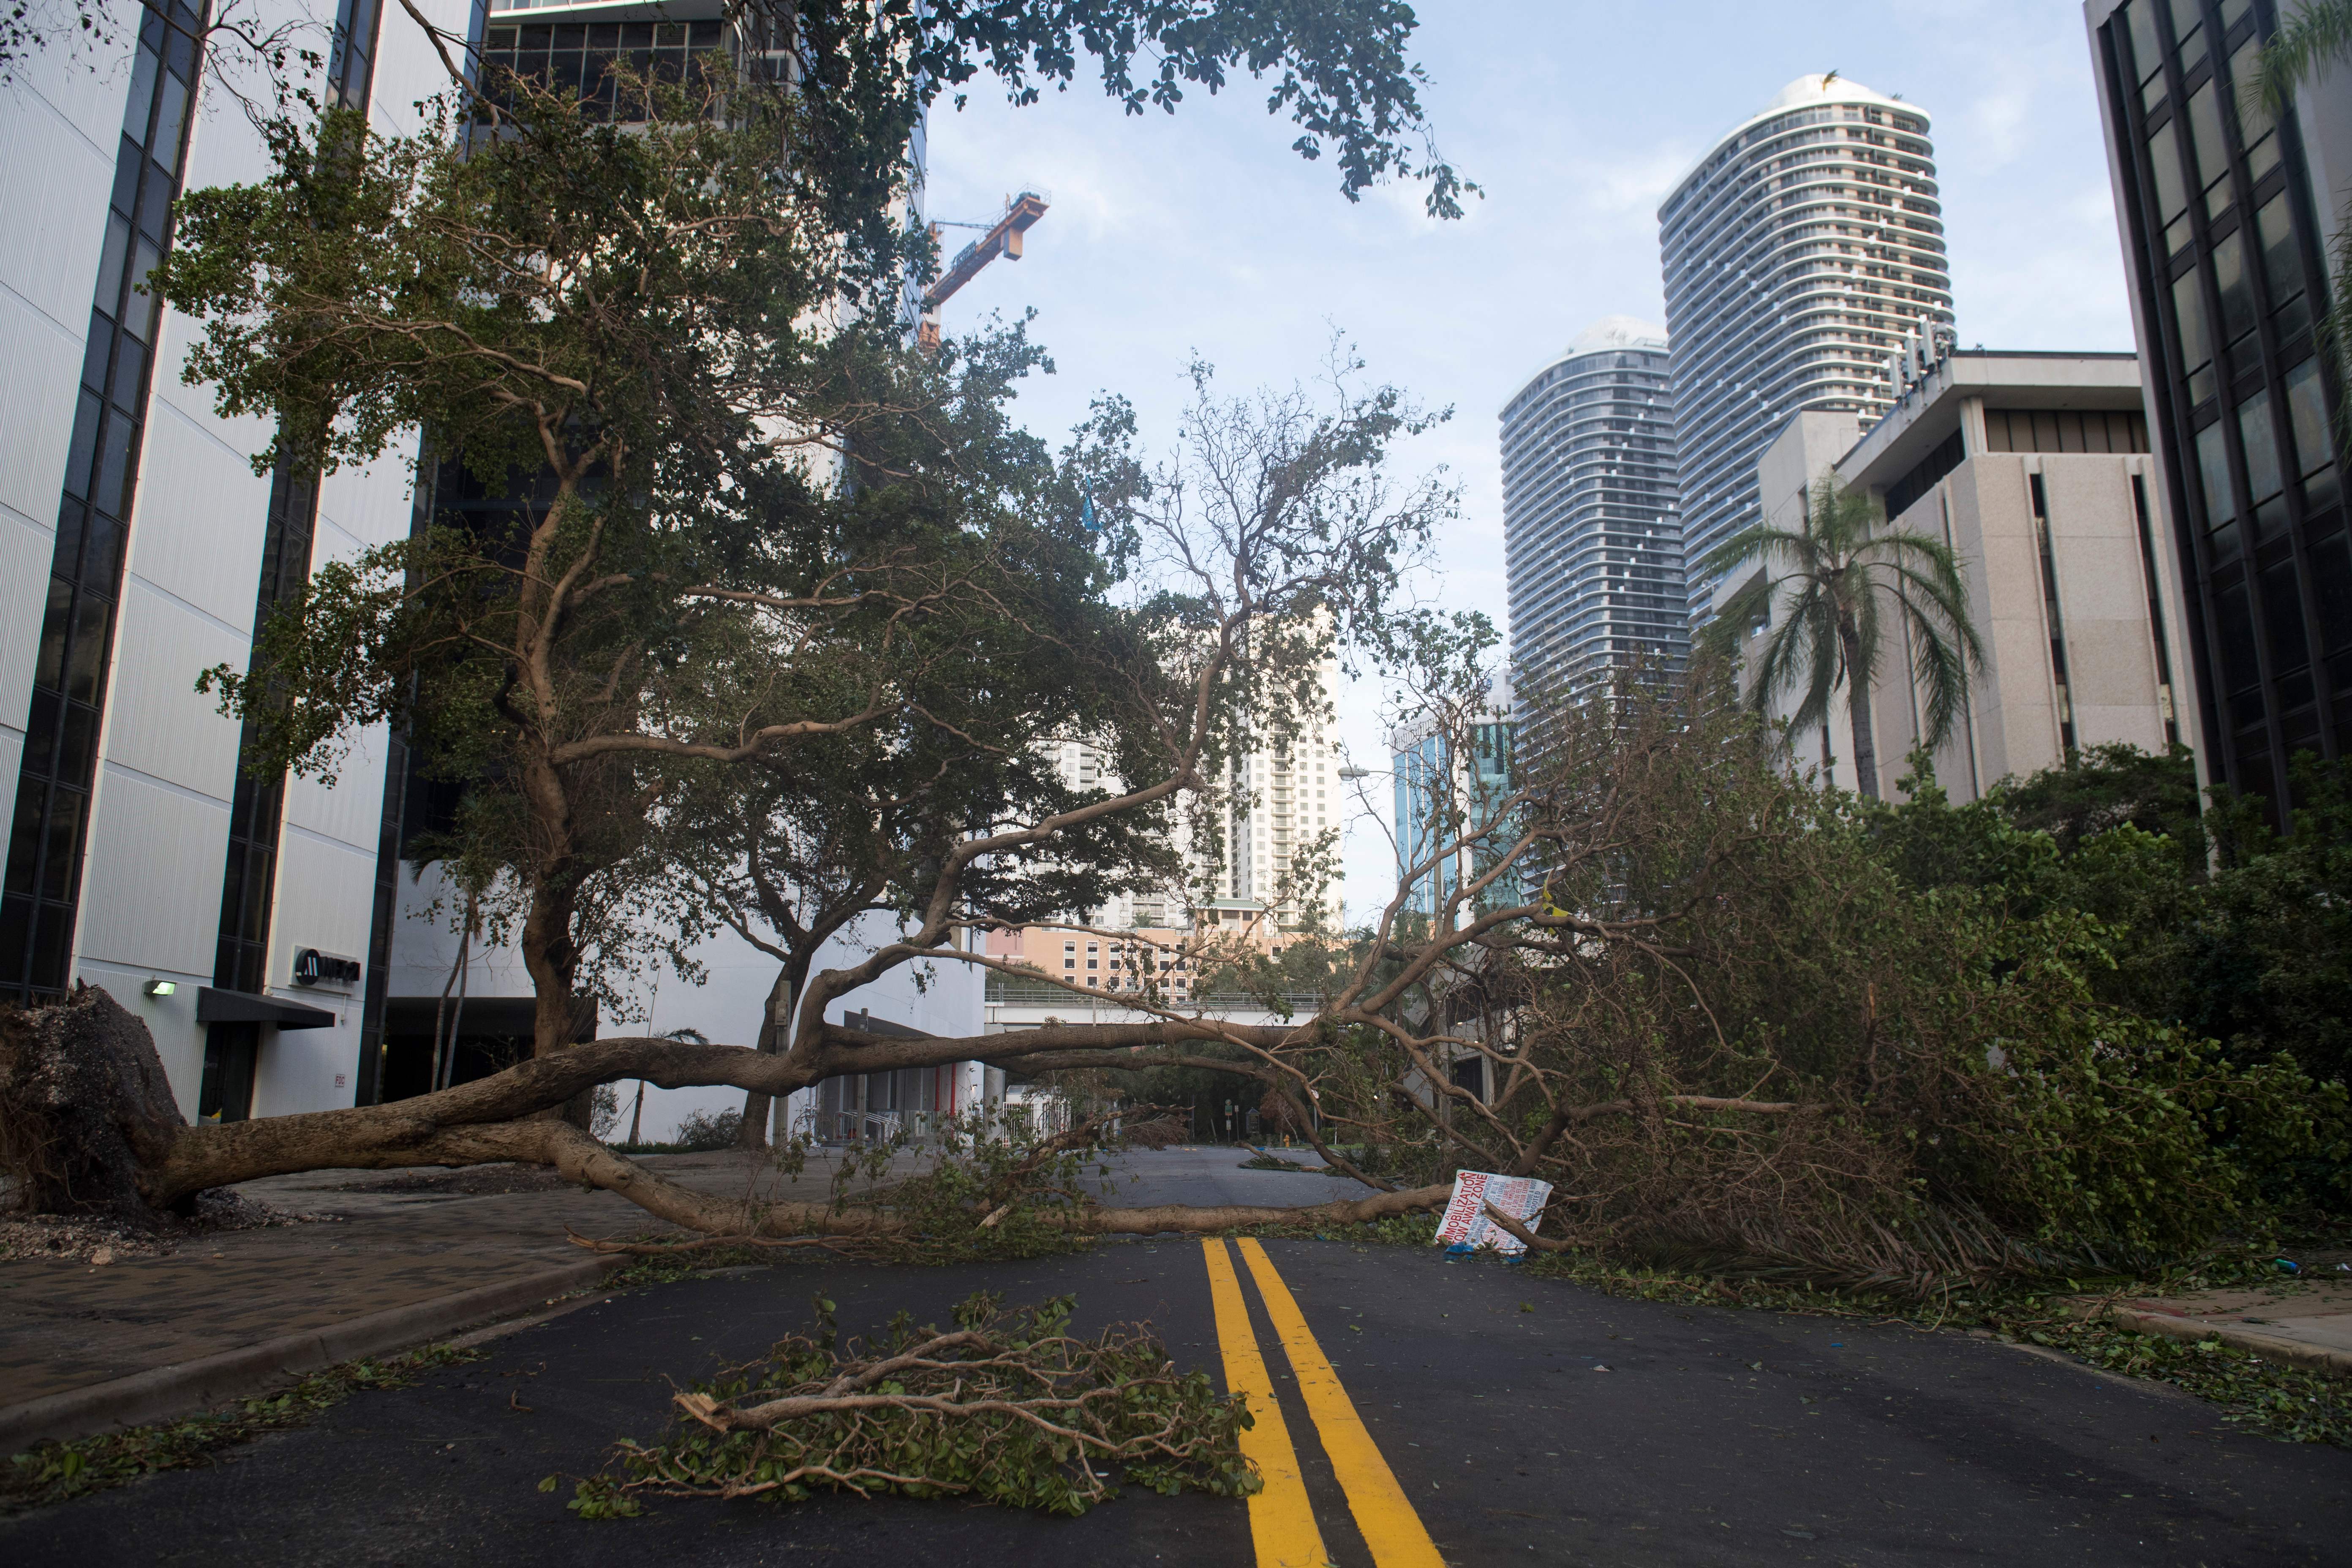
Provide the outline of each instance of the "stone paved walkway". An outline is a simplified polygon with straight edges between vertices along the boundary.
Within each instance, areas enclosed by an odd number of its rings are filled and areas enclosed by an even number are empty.
[[[590,1236],[630,1235],[667,1229],[625,1199],[569,1186],[482,1195],[433,1190],[376,1191],[406,1173],[374,1171],[325,1171],[250,1184],[238,1190],[286,1210],[339,1215],[339,1220],[200,1236],[167,1256],[122,1258],[104,1267],[36,1258],[0,1262],[0,1406],[10,1405],[420,1301],[530,1276],[589,1256],[566,1239],[566,1225]],[[724,1154],[655,1156],[647,1162],[673,1178],[705,1191],[740,1194],[755,1174],[775,1179],[762,1163]],[[822,1197],[830,1174],[814,1161],[793,1195]],[[491,1167],[483,1172],[520,1174],[514,1167]]]

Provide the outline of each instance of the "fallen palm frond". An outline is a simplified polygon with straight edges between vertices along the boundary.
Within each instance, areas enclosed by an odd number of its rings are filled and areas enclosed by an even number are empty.
[[[1255,1492],[1262,1482],[1239,1451],[1239,1433],[1252,1422],[1244,1400],[1220,1398],[1205,1373],[1180,1373],[1157,1338],[1139,1326],[1116,1326],[1089,1340],[1066,1332],[1076,1301],[1068,1296],[1007,1313],[995,1295],[982,1291],[957,1307],[955,1330],[917,1329],[902,1311],[877,1344],[836,1346],[833,1303],[819,1298],[817,1332],[780,1340],[766,1355],[676,1395],[677,1415],[666,1439],[646,1447],[625,1440],[606,1473],[581,1480],[572,1506],[583,1518],[621,1517],[641,1512],[640,1496],[712,1496],[796,1502],[820,1488],[919,1496],[970,1495],[1002,1504],[1075,1516],[1116,1495],[1115,1476],[1170,1495],[1189,1489],[1234,1497]]]

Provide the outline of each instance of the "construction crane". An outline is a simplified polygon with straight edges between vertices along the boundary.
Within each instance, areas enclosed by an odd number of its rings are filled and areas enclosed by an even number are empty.
[[[1003,215],[988,225],[941,220],[929,226],[935,243],[943,226],[985,229],[981,237],[964,247],[924,293],[918,342],[920,348],[934,349],[940,339],[940,307],[999,255],[1016,261],[1023,256],[1023,235],[1045,215],[1049,204],[1037,191],[1025,190],[1007,199]]]

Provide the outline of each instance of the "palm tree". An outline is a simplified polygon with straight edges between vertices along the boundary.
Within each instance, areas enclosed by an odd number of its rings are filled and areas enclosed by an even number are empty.
[[[1867,494],[1844,489],[1825,475],[1813,489],[1801,528],[1793,531],[1759,522],[1727,540],[1708,555],[1702,569],[1711,576],[1727,576],[1759,563],[1766,568],[1735,592],[1702,636],[1702,645],[1726,656],[1736,656],[1749,628],[1770,622],[1776,599],[1785,601],[1755,668],[1750,700],[1760,712],[1783,693],[1802,688],[1806,694],[1792,718],[1796,727],[1822,723],[1826,762],[1829,705],[1839,684],[1846,685],[1862,792],[1877,799],[1877,760],[1868,699],[1885,651],[1885,613],[1890,606],[1907,638],[1926,709],[1926,746],[1939,746],[1966,705],[1970,672],[1983,668],[1982,643],[1968,615],[1967,593],[1958,557],[1948,544],[1916,533],[1884,529],[1878,507]]]
[[[2285,112],[2295,88],[2315,86],[2319,77],[2332,66],[2352,65],[2352,0],[2308,0],[2291,16],[2284,16],[2274,36],[2264,45],[2255,77],[2247,86],[2245,109],[2260,109],[2270,119]],[[2352,385],[2352,203],[2339,216],[2332,270],[2336,282],[2332,300],[2319,325],[2320,341],[2336,361],[2340,377]],[[2352,439],[2352,430],[2346,430],[2342,438]],[[2344,415],[2352,422],[2352,406]]]

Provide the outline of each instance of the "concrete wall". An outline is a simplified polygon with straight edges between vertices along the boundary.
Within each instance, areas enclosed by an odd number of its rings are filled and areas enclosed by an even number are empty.
[[[2150,456],[1993,453],[1974,454],[1895,521],[1897,526],[1947,539],[1963,560],[1976,626],[1985,645],[1986,668],[1973,683],[1969,713],[1934,756],[1939,781],[1956,802],[1970,800],[1999,780],[2057,765],[2063,756],[2050,623],[2032,510],[2030,475],[2042,475],[2050,527],[2058,611],[2069,667],[2072,708],[2078,750],[2117,742],[2160,752],[2167,743],[2159,697],[2156,642],[2147,614],[2148,588],[2129,480],[2138,473],[2148,492],[2175,680],[2183,636],[2177,582],[2167,569],[2166,526]],[[1892,797],[1913,741],[1923,731],[1908,647],[1901,649],[1874,700],[1882,793]]]
[[[211,983],[239,730],[192,688],[200,669],[247,664],[270,481],[250,465],[270,435],[266,420],[217,415],[210,387],[183,385],[179,369],[202,324],[170,310],[162,321],[111,658],[72,972],[145,1016],[183,1110],[194,1115],[205,1035],[194,1019],[197,987]],[[30,57],[0,100],[0,208],[11,216],[0,228],[0,786],[12,808],[66,454],[129,73],[128,47],[100,54],[58,47]],[[307,945],[357,957],[366,952],[384,743],[381,732],[360,736],[336,785],[298,781],[288,791],[271,930],[270,990],[335,1012],[334,1028],[265,1032],[253,1110],[268,1114],[352,1103],[360,1022],[357,992],[291,986],[291,951]],[[365,471],[331,475],[322,488],[313,563],[347,556],[407,531],[411,439]],[[185,189],[255,181],[269,172],[265,146],[233,92],[257,85],[251,68],[218,56],[208,66],[187,155]],[[373,100],[379,131],[403,130],[444,78],[437,58],[397,7],[385,20]],[[424,0],[424,10],[444,27],[465,27],[465,0]],[[255,13],[262,27],[311,9],[279,3]],[[138,5],[113,6],[125,42],[135,35]],[[142,994],[151,977],[179,983],[168,999]]]

